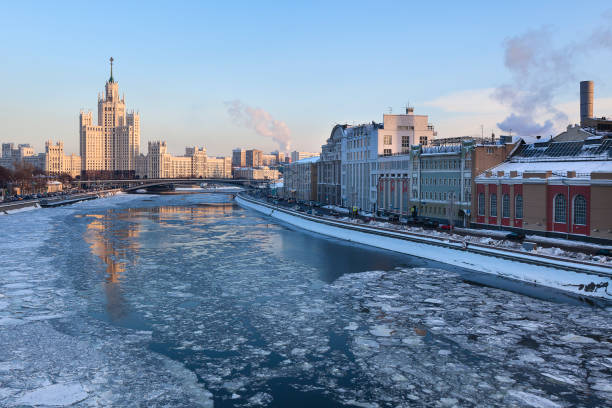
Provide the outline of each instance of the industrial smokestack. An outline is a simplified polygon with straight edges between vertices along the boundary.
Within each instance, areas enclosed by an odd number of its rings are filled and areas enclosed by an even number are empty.
[[[594,85],[593,81],[580,81],[580,110],[581,126],[586,126],[585,119],[593,117],[593,103]]]

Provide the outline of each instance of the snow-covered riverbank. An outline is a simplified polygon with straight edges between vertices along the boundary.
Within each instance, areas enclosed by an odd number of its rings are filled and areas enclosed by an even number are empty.
[[[608,287],[612,288],[612,268],[607,264],[601,264],[578,262],[551,257],[544,258],[538,254],[523,253],[482,245],[472,245],[466,246],[464,242],[425,236],[409,236],[400,232],[383,231],[363,225],[350,226],[344,223],[293,212],[272,206],[248,198],[237,196],[236,200],[240,205],[260,212],[282,221],[307,230],[329,236],[406,254],[434,260],[468,269],[554,288],[582,295],[612,300],[612,293],[608,293]]]

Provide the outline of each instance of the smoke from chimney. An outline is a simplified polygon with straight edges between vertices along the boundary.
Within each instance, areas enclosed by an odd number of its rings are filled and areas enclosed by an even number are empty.
[[[278,144],[280,151],[290,151],[291,138],[290,136],[291,132],[285,122],[276,120],[266,111],[260,108],[254,108],[247,105],[238,100],[226,102],[228,114],[232,118],[233,122],[239,125],[253,130],[260,135],[271,138]]]
[[[517,134],[527,136],[550,133],[567,125],[569,120],[566,114],[555,108],[553,99],[564,86],[576,81],[574,71],[574,62],[577,58],[582,57],[591,52],[601,50],[612,50],[612,30],[606,26],[595,29],[589,36],[571,44],[554,48],[554,37],[550,28],[531,30],[523,34],[507,39],[504,43],[504,64],[512,75],[512,81],[497,88],[492,97],[512,109],[512,113],[497,125],[503,131],[512,131]]]

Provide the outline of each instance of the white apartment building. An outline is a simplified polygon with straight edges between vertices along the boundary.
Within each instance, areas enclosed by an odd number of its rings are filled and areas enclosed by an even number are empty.
[[[207,157],[206,178],[232,178],[232,157]]]
[[[76,154],[65,155],[64,150],[64,144],[61,140],[54,145],[50,140],[45,142],[45,153],[35,154],[33,148],[28,144],[19,144],[16,149],[13,143],[4,143],[2,146],[2,158],[0,158],[0,165],[9,168],[13,168],[15,163],[26,163],[45,172],[50,175],[56,175],[64,173],[68,174],[74,178],[80,175],[81,169],[81,158]]]
[[[111,72],[109,80],[105,83],[105,95],[98,95],[98,111],[97,126],[93,120],[93,113],[81,111],[79,120],[80,138],[80,152],[82,163],[82,170],[87,173],[112,172],[116,174],[130,175],[136,171],[136,159],[139,154],[140,142],[140,117],[138,113],[126,111],[125,98],[119,96],[118,83],[113,79],[112,65],[113,59],[111,58]]]
[[[40,158],[34,154],[34,149],[28,144],[19,144],[16,149],[14,143],[2,143],[2,155],[0,159],[0,166],[8,168],[13,168],[15,163],[28,162],[38,168],[44,167],[39,164]]]
[[[414,115],[414,108],[408,107],[405,114],[383,114],[383,126],[378,133],[378,150],[379,154],[388,155],[400,153],[409,153],[411,145],[428,145],[437,135],[433,126],[429,124],[427,115]]]
[[[51,140],[45,141],[44,166],[43,170],[50,175],[54,174],[56,175],[64,173],[68,174],[72,177],[75,178],[81,174],[81,158],[75,154],[65,155],[64,150],[64,143],[60,140],[54,145]]]
[[[168,152],[168,148],[165,141],[152,141],[148,143],[148,154],[145,156],[141,154],[136,160],[137,176],[141,178],[231,178],[232,157],[208,157],[205,148],[193,147],[185,147],[185,156],[174,156]]]
[[[334,132],[342,132],[341,153],[341,193],[342,205],[346,207],[356,207],[368,211],[374,211],[376,202],[376,184],[372,184],[371,173],[376,167],[378,155],[378,133],[382,125],[378,123],[373,123],[354,126],[347,125],[336,127]],[[338,138],[333,133],[331,138]]]
[[[436,135],[433,126],[428,123],[428,115],[414,115],[413,108],[406,108],[406,114],[383,114],[383,124],[373,122],[357,126],[343,125],[335,127],[333,132],[341,132],[341,169],[341,191],[342,205],[346,207],[356,207],[368,211],[374,211],[378,209],[378,192],[380,173],[378,169],[379,158],[401,154],[410,152],[410,146],[430,143]],[[384,166],[406,166],[401,173],[402,177],[406,176],[409,172],[409,159],[396,162],[382,165]],[[332,133],[332,139],[340,137]]]

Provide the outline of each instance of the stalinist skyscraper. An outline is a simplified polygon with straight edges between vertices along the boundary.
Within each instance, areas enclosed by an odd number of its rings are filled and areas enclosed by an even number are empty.
[[[110,57],[110,77],[105,85],[105,95],[98,95],[98,114],[97,125],[94,125],[92,112],[80,111],[80,151],[83,172],[86,177],[133,177],[135,170],[135,160],[139,153],[140,139],[140,118],[138,113],[126,112],[125,99],[119,97],[118,84],[113,77],[113,58]]]

